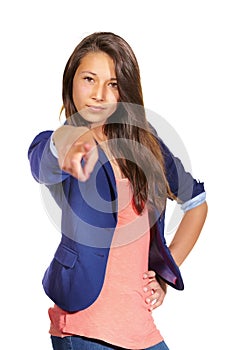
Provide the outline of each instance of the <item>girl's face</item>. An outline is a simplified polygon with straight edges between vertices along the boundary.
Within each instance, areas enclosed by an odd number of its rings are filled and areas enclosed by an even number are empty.
[[[119,95],[116,76],[114,63],[110,56],[103,52],[96,52],[94,53],[89,53],[83,57],[79,66],[76,71],[73,81],[73,100],[76,108],[80,115],[88,122],[92,123],[92,127],[104,124],[107,119],[114,113],[117,107],[117,103],[119,100]]]

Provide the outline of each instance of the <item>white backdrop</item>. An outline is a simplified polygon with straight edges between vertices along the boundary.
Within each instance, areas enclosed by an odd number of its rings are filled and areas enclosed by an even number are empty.
[[[39,185],[32,179],[27,158],[27,150],[32,139],[39,131],[58,128],[59,124],[59,112],[61,105],[61,83],[64,66],[76,44],[86,35],[99,30],[112,31],[122,36],[130,43],[136,54],[141,68],[142,82],[146,107],[156,112],[171,124],[182,139],[190,157],[194,176],[205,182],[209,207],[209,215],[201,236],[193,251],[181,268],[185,283],[185,291],[177,292],[170,288],[163,306],[154,312],[155,320],[171,350],[228,349],[232,346],[231,336],[232,296],[231,290],[232,266],[232,181],[231,170],[232,134],[230,122],[233,116],[233,56],[232,37],[233,29],[231,1],[199,0],[194,1],[180,0],[149,0],[142,2],[112,1],[49,1],[51,0],[1,2],[0,14],[1,56],[0,74],[1,94],[1,249],[1,337],[6,339],[8,349],[39,350],[51,349],[48,332],[49,324],[47,310],[51,303],[42,290],[41,281],[44,271],[51,259],[60,236],[45,212],[41,198]]]

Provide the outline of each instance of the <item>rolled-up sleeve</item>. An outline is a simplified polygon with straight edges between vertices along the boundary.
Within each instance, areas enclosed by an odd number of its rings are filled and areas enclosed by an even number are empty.
[[[191,199],[186,202],[185,202],[181,205],[181,209],[185,212],[194,208],[202,204],[206,201],[206,192],[204,191],[195,197]]]
[[[181,208],[185,211],[189,210],[193,208],[198,205],[202,204],[206,199],[206,195],[204,185],[204,183],[194,179],[191,173],[187,172],[184,167],[180,159],[174,156],[162,140],[159,140],[162,152],[164,158],[166,175],[170,188],[172,192],[175,196],[177,198],[177,202],[181,204]]]

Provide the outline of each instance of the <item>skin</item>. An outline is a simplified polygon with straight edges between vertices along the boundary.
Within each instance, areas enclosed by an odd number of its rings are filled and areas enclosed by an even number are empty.
[[[73,81],[73,100],[77,110],[82,116],[86,120],[91,123],[91,128],[81,127],[76,127],[65,125],[58,129],[54,133],[54,140],[58,153],[58,158],[61,169],[69,173],[75,177],[80,181],[86,181],[89,177],[97,161],[98,157],[95,140],[99,142],[107,141],[102,132],[102,126],[116,109],[119,96],[114,64],[111,58],[106,54],[102,52],[97,53],[89,53],[83,58],[75,74]],[[207,214],[207,204],[205,203],[185,213],[169,247],[176,263],[179,267],[186,258],[194,246],[199,236]],[[144,284],[145,302],[148,306],[148,310],[152,311],[163,303],[166,292],[166,285],[158,282],[154,271],[146,271],[143,275]],[[116,162],[110,160],[116,177],[120,179],[121,175]],[[81,159],[85,159],[85,163],[83,167],[81,165]]]
[[[85,120],[92,123],[92,128],[95,128],[99,125],[103,125],[111,114],[115,111],[119,100],[119,96],[115,71],[115,66],[111,58],[106,54],[102,52],[90,53],[86,55],[77,69],[73,81],[73,100],[77,110]]]

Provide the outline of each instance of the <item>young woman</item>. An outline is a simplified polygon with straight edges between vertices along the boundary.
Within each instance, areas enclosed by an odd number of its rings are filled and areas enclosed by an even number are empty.
[[[62,238],[51,263],[44,275],[43,284],[46,293],[55,303],[49,310],[51,323],[50,332],[54,350],[77,349],[145,349],[164,350],[168,348],[154,322],[151,311],[163,303],[167,284],[177,289],[184,289],[179,267],[193,247],[202,229],[207,213],[204,185],[194,179],[184,168],[180,160],[173,155],[147,120],[144,108],[138,63],[132,50],[126,41],[113,33],[101,32],[85,37],[75,49],[65,67],[63,79],[63,106],[67,119],[64,125],[55,131],[44,131],[35,137],[28,152],[32,173],[37,181],[46,185],[62,211],[61,231]],[[184,214],[168,250],[164,237],[164,223],[167,198],[177,200],[182,206]]]

